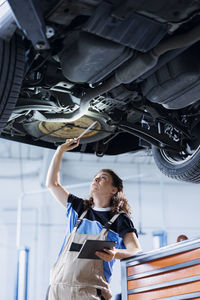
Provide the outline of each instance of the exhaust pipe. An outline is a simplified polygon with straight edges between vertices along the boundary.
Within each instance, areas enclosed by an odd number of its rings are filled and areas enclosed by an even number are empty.
[[[8,41],[10,40],[17,27],[16,24],[15,20],[14,15],[10,6],[7,0],[0,0],[0,38],[5,40]]]
[[[112,77],[106,81],[101,85],[93,89],[89,89],[81,99],[80,108],[71,114],[70,118],[66,121],[73,121],[79,118],[84,115],[87,111],[90,105],[90,101],[94,98],[103,94],[122,84],[126,84],[130,83],[138,78],[143,75],[154,67],[157,63],[160,56],[169,51],[172,50],[190,46],[200,40],[200,25],[188,32],[177,36],[170,37],[168,40],[162,41],[150,51],[146,53],[139,54],[138,57],[129,59],[128,61],[117,69]]]
[[[156,65],[160,56],[171,50],[178,49],[190,46],[200,40],[200,25],[197,26],[190,31],[186,33],[174,36],[169,38],[168,40],[162,41],[150,51],[146,53],[142,54],[135,58],[133,58],[128,61],[118,69],[116,70],[115,75],[116,80],[121,84],[127,84],[135,80],[146,73]]]

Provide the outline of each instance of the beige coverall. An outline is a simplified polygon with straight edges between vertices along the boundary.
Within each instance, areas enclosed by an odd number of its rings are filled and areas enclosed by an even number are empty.
[[[108,233],[109,229],[103,228],[101,232],[98,234],[89,235],[85,234],[78,234],[77,229],[87,212],[87,210],[82,213],[82,214],[78,220],[70,235],[69,235],[65,245],[57,261],[52,268],[50,274],[50,286],[48,294],[48,300],[98,300],[100,299],[97,293],[97,289],[101,291],[101,295],[107,300],[111,299],[112,296],[109,284],[106,280],[104,275],[103,264],[103,260],[99,259],[82,259],[78,258],[79,252],[70,250],[71,245],[79,244],[83,244],[87,239],[98,240],[106,240]],[[120,214],[115,214],[109,222],[109,226],[115,221]]]

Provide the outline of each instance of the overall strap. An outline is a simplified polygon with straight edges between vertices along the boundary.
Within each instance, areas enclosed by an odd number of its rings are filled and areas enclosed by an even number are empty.
[[[86,214],[87,214],[88,210],[85,210],[78,219],[73,229],[72,233],[76,232],[82,221]]]
[[[104,225],[101,233],[105,235],[106,233],[107,232],[108,232],[111,226],[120,215],[122,212],[120,212],[116,214]]]

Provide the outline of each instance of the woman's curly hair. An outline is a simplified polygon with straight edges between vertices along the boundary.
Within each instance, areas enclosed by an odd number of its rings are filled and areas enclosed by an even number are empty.
[[[112,196],[110,200],[110,204],[111,208],[114,213],[124,212],[128,215],[130,216],[131,214],[131,209],[125,196],[123,190],[123,182],[122,180],[113,170],[109,169],[103,169],[98,172],[105,172],[111,175],[112,179],[112,185],[118,189],[118,192]],[[85,209],[88,209],[94,205],[93,197],[89,197],[91,198],[84,200],[84,205]]]

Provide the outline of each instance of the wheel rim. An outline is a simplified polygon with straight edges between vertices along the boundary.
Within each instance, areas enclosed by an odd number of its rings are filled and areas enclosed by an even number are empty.
[[[162,156],[165,160],[171,164],[176,165],[180,165],[192,159],[199,150],[200,148],[200,146],[198,146],[198,148],[194,150],[194,152],[190,155],[188,154],[185,158],[184,155],[180,153],[178,154],[173,154],[161,149],[160,148],[160,152]]]
[[[47,122],[43,121],[39,123],[39,129],[41,133],[46,134],[55,138],[67,139],[70,138],[76,138],[88,127],[95,121],[91,118],[87,116],[84,116],[79,119],[73,122],[67,123],[69,122],[60,123],[62,122]],[[85,134],[82,138],[83,139],[96,135],[102,127],[99,121],[97,121],[97,122],[93,128],[89,132]]]

